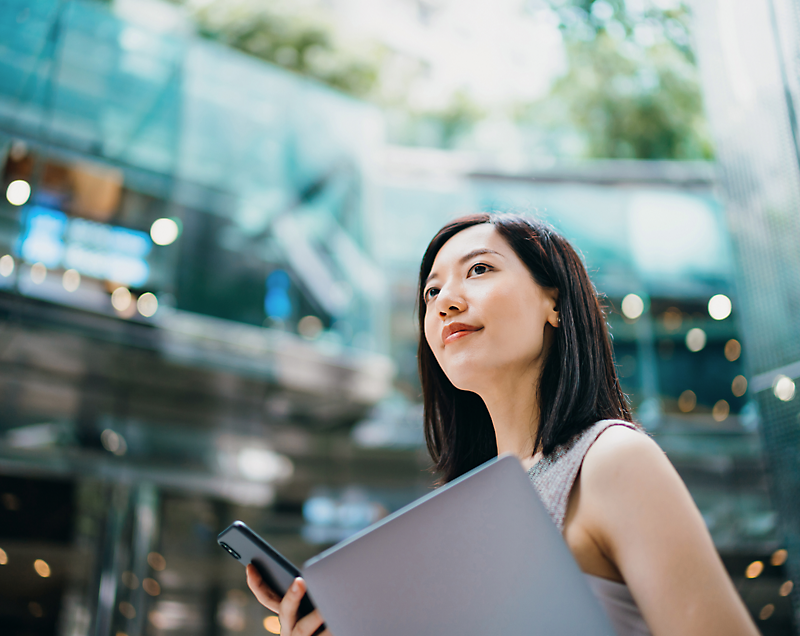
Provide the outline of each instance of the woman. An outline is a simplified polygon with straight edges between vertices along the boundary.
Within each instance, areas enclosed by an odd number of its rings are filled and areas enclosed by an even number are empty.
[[[752,636],[758,633],[724,569],[700,515],[683,483],[658,446],[631,421],[629,410],[618,383],[604,315],[582,262],[568,242],[545,226],[517,216],[480,214],[451,221],[434,237],[425,254],[420,271],[419,322],[420,326],[419,365],[424,397],[426,442],[442,482],[450,481],[499,453],[514,453],[526,469],[594,593],[606,609],[619,635]],[[268,590],[249,566],[247,583],[262,603],[280,615],[283,635],[309,636],[323,621],[317,612],[295,623],[296,609],[305,587],[300,578],[282,600]]]

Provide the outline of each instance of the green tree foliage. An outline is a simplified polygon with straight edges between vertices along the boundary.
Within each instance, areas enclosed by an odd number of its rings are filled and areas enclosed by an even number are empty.
[[[386,52],[384,47],[374,42],[353,42],[339,36],[334,24],[320,11],[310,11],[304,2],[248,0],[171,0],[187,7],[200,33],[204,37],[218,41],[302,75],[313,78],[355,97],[369,97],[378,79],[382,59]]]
[[[551,4],[559,17],[568,57],[569,71],[553,85],[550,95],[539,103],[522,108],[520,120],[555,130],[578,132],[582,142],[581,155],[592,158],[619,158],[687,160],[712,158],[712,149],[703,112],[699,82],[689,39],[687,10],[681,5],[665,9],[644,0],[639,3],[621,0],[575,0],[571,3],[552,0]],[[640,10],[634,13],[628,7],[640,4]]]

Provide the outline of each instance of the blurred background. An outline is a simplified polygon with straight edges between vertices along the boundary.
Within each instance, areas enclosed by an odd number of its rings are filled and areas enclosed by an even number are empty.
[[[637,416],[676,465],[702,513],[726,567],[763,635],[800,634],[800,398],[800,143],[800,4],[793,0],[232,0],[6,0],[0,6],[0,630],[10,636],[259,635],[278,632],[277,622],[246,590],[243,568],[215,545],[215,534],[241,518],[297,564],[431,490],[433,478],[422,438],[414,311],[417,267],[427,242],[444,222],[462,213],[489,209],[533,214],[553,224],[577,246],[607,304],[618,370]]]

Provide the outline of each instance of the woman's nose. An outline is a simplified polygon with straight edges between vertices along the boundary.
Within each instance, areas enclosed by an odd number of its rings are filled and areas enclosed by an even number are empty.
[[[466,307],[466,303],[461,296],[451,289],[443,288],[437,297],[437,307],[440,317],[444,319],[448,316],[457,313],[463,312]]]

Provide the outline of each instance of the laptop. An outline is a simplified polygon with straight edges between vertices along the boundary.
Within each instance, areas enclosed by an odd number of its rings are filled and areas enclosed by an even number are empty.
[[[480,635],[615,636],[615,632],[516,457],[506,455],[493,459],[304,563],[303,572],[310,594],[334,636]]]

